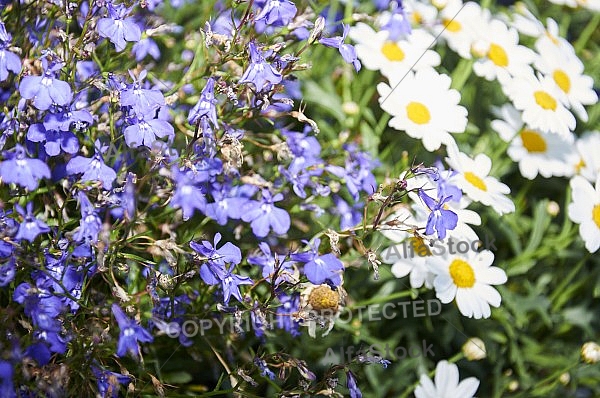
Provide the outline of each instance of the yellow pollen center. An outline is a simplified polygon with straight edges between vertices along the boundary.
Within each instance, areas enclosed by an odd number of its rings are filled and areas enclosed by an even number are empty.
[[[599,229],[600,227],[600,204],[596,204],[598,205],[595,205],[592,212],[592,216],[593,220]]]
[[[556,110],[557,106],[557,102],[556,101],[551,95],[544,91],[535,91],[534,94],[535,100],[538,105],[545,110]]]
[[[554,80],[563,92],[568,93],[569,93],[571,85],[571,83],[569,77],[566,73],[559,69],[558,69],[554,71],[553,76]]]
[[[475,283],[475,275],[473,269],[470,264],[463,260],[459,259],[454,259],[449,268],[450,275],[453,280],[455,285],[459,288],[471,288]]]
[[[483,180],[472,172],[465,172],[464,175],[465,179],[471,184],[477,188],[483,191],[487,191],[487,187]]]
[[[542,136],[537,132],[530,130],[525,129],[520,132],[520,135],[523,145],[528,152],[533,153],[542,153],[546,152],[547,146],[546,142]]]
[[[509,62],[507,54],[504,49],[500,46],[496,44],[492,43],[488,51],[488,57],[496,66],[504,67],[508,66]]]
[[[426,124],[431,120],[431,116],[429,111],[427,107],[421,103],[417,102],[411,102],[406,106],[407,113],[407,117],[413,122],[417,124]]]
[[[460,31],[462,28],[461,24],[455,20],[444,19],[443,22],[444,25],[446,29],[447,30],[454,33]]]
[[[405,57],[405,55],[401,48],[394,42],[390,41],[386,41],[382,46],[381,51],[386,58],[391,61],[402,61]]]
[[[418,12],[414,12],[413,10],[412,16],[411,14],[413,22],[417,25],[422,24],[423,20],[423,16]]]
[[[580,172],[580,170],[586,166],[586,164],[582,157],[582,159],[575,165],[576,172]]]
[[[339,301],[339,293],[332,289],[328,286],[325,285],[321,285],[314,288],[310,293],[308,298],[308,302],[314,310],[320,311],[327,310],[337,310]]]

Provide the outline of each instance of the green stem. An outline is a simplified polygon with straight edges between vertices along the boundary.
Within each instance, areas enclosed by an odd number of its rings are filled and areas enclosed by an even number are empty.
[[[590,38],[594,33],[600,23],[600,13],[595,13],[593,17],[584,29],[581,34],[579,38],[575,43],[574,47],[577,54],[579,54],[585,47]]]

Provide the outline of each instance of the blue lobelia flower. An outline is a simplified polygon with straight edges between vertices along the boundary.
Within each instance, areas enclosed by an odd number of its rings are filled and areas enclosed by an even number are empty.
[[[127,317],[121,308],[115,303],[113,303],[111,308],[120,329],[119,339],[116,352],[117,356],[122,357],[129,353],[136,361],[139,357],[140,351],[139,342],[146,342],[148,343],[153,341],[153,337],[146,329],[139,325],[133,320]]]
[[[287,26],[297,13],[297,9],[294,3],[288,0],[268,0],[260,12],[255,18],[255,22],[262,23],[276,27],[283,26]]]
[[[265,242],[259,242],[259,248],[263,254],[260,256],[249,256],[247,260],[249,264],[254,265],[262,266],[262,277],[269,282],[276,286],[285,281],[291,283],[295,282],[293,265],[293,261],[285,260],[285,256],[277,255],[277,253],[272,254],[269,245]],[[274,281],[275,274],[278,275]]]
[[[347,380],[346,385],[349,390],[350,394],[350,398],[362,398],[362,393],[357,384],[357,382],[356,378],[353,373],[349,370],[346,372]]]
[[[13,365],[9,362],[4,360],[0,360],[0,396],[8,398],[15,398],[17,397],[14,386],[13,378],[14,374],[14,370]]]
[[[100,181],[102,184],[103,188],[108,190],[112,188],[112,184],[116,178],[116,172],[110,167],[105,164],[101,153],[109,148],[103,145],[97,140],[95,144],[96,149],[95,153],[90,159],[82,156],[75,156],[66,164],[66,170],[68,175],[78,174],[82,174],[81,181],[93,181],[91,182]]]
[[[283,194],[279,193],[274,196],[265,188],[262,192],[262,200],[258,201],[249,201],[245,207],[245,212],[242,216],[242,220],[251,223],[252,232],[256,236],[260,238],[266,237],[271,229],[278,235],[283,235],[289,230],[291,223],[290,217],[286,210],[274,206],[274,203],[283,200]]]
[[[141,62],[149,54],[153,59],[158,60],[160,57],[160,50],[158,46],[154,40],[148,37],[147,37],[140,40],[132,46],[132,52],[134,55],[137,62]]]
[[[390,32],[387,39],[395,42],[411,34],[411,25],[401,0],[397,0],[389,2],[393,8],[390,16],[386,23],[381,28],[382,30]]]
[[[121,91],[120,98],[120,102],[121,106],[131,106],[135,113],[140,116],[151,115],[146,118],[151,119],[159,108],[165,104],[164,95],[159,90],[142,88],[142,83],[147,75],[147,70],[142,70],[137,79],[130,70],[129,73],[133,80],[133,84],[129,85],[125,89]]]
[[[215,202],[206,203],[205,214],[216,221],[220,225],[225,225],[229,219],[240,219],[244,212],[244,207],[248,202],[250,197],[256,192],[256,187],[249,185],[244,185],[232,187],[229,183],[220,183],[214,182],[211,187],[211,193]]]
[[[15,183],[32,191],[36,189],[41,178],[50,178],[51,174],[48,166],[43,161],[26,157],[25,150],[21,145],[17,144],[12,151],[6,151],[2,154],[8,159],[0,163],[0,176],[4,183]]]
[[[5,287],[13,281],[16,274],[16,262],[15,257],[11,257],[8,261],[3,264],[0,264],[0,287]],[[2,249],[0,246],[0,255]]]
[[[445,203],[451,200],[453,197],[445,197],[436,202],[433,198],[426,194],[423,189],[419,189],[418,193],[420,198],[424,201],[426,205],[431,211],[428,217],[425,232],[426,235],[432,235],[436,231],[439,239],[444,239],[446,235],[446,230],[452,230],[457,227],[458,218],[457,214],[450,210],[444,208]]]
[[[364,205],[363,203],[358,203],[352,206],[352,207],[345,201],[340,197],[336,195],[333,199],[336,207],[334,210],[334,212],[340,215],[340,229],[345,230],[354,227],[362,221]]]
[[[33,214],[33,202],[29,202],[26,207],[27,211],[24,210],[20,205],[16,204],[14,209],[24,218],[22,223],[20,225],[17,233],[14,240],[19,240],[24,239],[33,242],[38,235],[40,234],[49,232],[50,230],[46,223],[36,218]]]
[[[221,241],[222,235],[216,232],[213,243],[205,240],[200,243],[190,242],[190,247],[195,251],[206,259],[210,263],[223,266],[228,263],[234,264],[236,265],[240,263],[242,258],[240,249],[231,242],[226,242],[224,245],[217,249],[217,244]]]
[[[345,44],[344,41],[346,38],[349,31],[349,25],[344,24],[343,26],[344,28],[342,37],[338,36],[331,38],[325,38],[319,39],[320,43],[328,47],[337,48],[345,61],[348,63],[352,64],[357,72],[361,69],[361,64],[357,56],[354,46],[349,44]]]
[[[33,142],[44,143],[44,150],[48,156],[52,157],[60,154],[61,150],[66,153],[75,154],[79,151],[79,143],[77,138],[71,131],[47,130],[43,123],[35,123],[30,125],[27,134],[27,140]]]
[[[343,264],[333,253],[322,255],[318,255],[304,265],[304,272],[310,282],[317,285],[327,282],[334,286],[339,286],[342,282],[342,273],[344,269]]]
[[[176,188],[169,205],[174,208],[181,208],[183,213],[183,220],[185,221],[192,217],[196,209],[205,212],[206,201],[205,197],[201,189],[195,185],[195,181],[190,176],[191,172],[181,172],[175,164],[171,170],[173,178],[176,183]]]
[[[12,52],[8,50],[8,48],[13,37],[6,31],[4,23],[0,22],[0,82],[6,80],[10,71],[16,74],[20,73],[21,69],[21,63],[20,59],[17,55]]]
[[[66,82],[56,78],[56,74],[64,65],[64,63],[58,62],[49,62],[46,58],[42,58],[42,64],[44,72],[42,76],[26,76],[22,78],[19,87],[19,92],[24,99],[33,99],[33,103],[36,108],[40,110],[48,110],[53,104],[58,105],[66,105],[72,101],[72,91],[70,85]]]
[[[99,396],[103,398],[118,398],[119,394],[120,384],[128,384],[131,380],[131,376],[127,376],[122,374],[99,368],[93,364],[91,368],[96,379]]]
[[[129,147],[135,147],[144,146],[152,149],[157,137],[160,138],[168,137],[168,141],[172,141],[174,134],[174,129],[172,125],[165,120],[157,119],[153,119],[147,120],[143,117],[135,116],[129,120],[133,123],[124,129],[124,133],[125,141]]]
[[[276,322],[277,327],[286,331],[295,337],[300,336],[300,324],[293,316],[293,314],[299,311],[300,303],[300,295],[296,293],[291,295],[282,293],[277,296],[281,304],[277,309],[276,313],[277,315]]]
[[[193,107],[188,116],[188,122],[192,125],[196,125],[201,118],[206,117],[212,123],[214,128],[218,128],[218,123],[216,109],[215,105],[217,101],[214,96],[214,89],[215,79],[211,77],[208,80],[206,85],[202,91],[198,103]]]
[[[96,243],[98,240],[98,235],[102,227],[102,222],[94,207],[83,191],[79,191],[77,195],[81,213],[80,227],[73,236],[73,239],[77,242],[83,242],[81,241]]]
[[[243,74],[238,83],[245,83],[252,84],[257,92],[266,91],[270,90],[272,85],[280,83],[282,80],[282,74],[266,61],[262,51],[258,49],[255,43],[252,41],[248,44],[251,62],[250,64]]]
[[[119,52],[125,49],[126,45],[126,41],[133,42],[138,42],[141,38],[141,31],[139,27],[135,22],[133,17],[127,17],[132,8],[128,8],[123,4],[113,5],[111,1],[107,2],[108,16],[104,18],[100,18],[97,23],[97,27],[98,34],[102,37],[108,38],[115,46],[116,50]]]

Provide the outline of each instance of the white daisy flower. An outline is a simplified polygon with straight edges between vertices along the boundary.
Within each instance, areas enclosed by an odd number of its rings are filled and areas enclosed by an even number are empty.
[[[512,15],[513,19],[512,26],[516,28],[521,34],[537,38],[536,45],[543,43],[550,43],[560,49],[566,56],[575,57],[575,51],[573,47],[567,40],[560,36],[558,24],[551,18],[546,18],[546,23],[547,27],[530,12],[522,2],[518,2],[514,7],[515,13]]]
[[[596,11],[600,11],[600,0],[550,0],[550,2],[560,5],[565,5],[569,7],[575,8],[580,7],[585,8],[589,10]]]
[[[450,363],[446,360],[442,360],[436,365],[435,379],[435,384],[426,374],[422,374],[419,383],[414,392],[416,398],[473,398],[479,386],[480,381],[474,377],[470,377],[459,382],[459,373],[457,365]]]
[[[532,128],[559,134],[568,139],[571,131],[575,129],[576,123],[575,118],[571,112],[565,107],[566,98],[564,94],[556,85],[552,77],[547,76],[541,80],[532,73],[508,79],[498,76],[498,78],[506,95],[510,98],[516,108],[523,111],[522,117],[523,121]]]
[[[596,252],[600,247],[600,176],[596,181],[595,188],[584,178],[580,176],[575,176],[570,181],[570,185],[572,189],[572,202],[568,207],[568,216],[574,222],[580,224],[579,232],[582,239],[584,240],[586,249],[591,253]]]
[[[448,147],[448,156],[445,161],[458,173],[450,179],[455,182],[458,187],[471,199],[487,206],[491,206],[499,215],[514,212],[515,206],[511,199],[504,195],[510,194],[510,188],[493,177],[488,175],[491,169],[492,164],[491,160],[487,155],[480,153],[473,159],[458,150],[458,147],[454,145]]]
[[[507,280],[506,273],[500,268],[492,266],[494,255],[490,250],[483,250],[479,252],[470,250],[464,253],[447,254],[443,256],[432,256],[427,258],[427,264],[436,275],[433,285],[438,299],[445,304],[455,300],[460,312],[466,317],[478,319],[491,317],[491,306],[499,307],[501,300],[500,294],[491,286],[504,284]]]
[[[467,109],[457,104],[460,100],[460,93],[454,89],[450,89],[451,78],[444,74],[439,74],[434,70],[429,68],[410,73],[400,82],[401,76],[395,75],[390,77],[390,85],[383,83],[378,84],[377,88],[380,96],[379,100],[381,108],[393,116],[389,122],[389,126],[398,130],[403,130],[411,137],[421,139],[425,148],[430,152],[438,149],[442,144],[449,145],[455,143],[450,133],[463,133],[467,124]]]
[[[358,57],[366,68],[372,70],[380,70],[384,76],[396,75],[401,78],[412,68],[416,70],[424,68],[428,68],[439,65],[441,58],[437,52],[427,49],[435,39],[432,35],[421,29],[414,29],[407,38],[395,41],[388,40],[389,32],[385,31],[375,32],[371,27],[364,23],[358,23],[350,29],[349,35],[352,40],[356,42],[355,46]]]
[[[507,153],[512,160],[518,163],[520,173],[523,177],[532,180],[539,174],[546,178],[554,176],[570,176],[572,171],[568,164],[569,155],[573,152],[569,149],[574,139],[566,139],[559,135],[526,128],[521,118],[521,113],[511,105],[505,105],[499,111],[501,119],[492,121],[491,126],[500,136],[503,140],[510,143]]]
[[[445,39],[449,47],[463,58],[469,59],[472,57],[471,52],[471,48],[474,42],[486,36],[487,25],[490,19],[490,12],[486,9],[482,9],[478,3],[469,1],[463,5],[462,0],[449,0],[439,14],[442,24],[435,29],[436,36],[441,33],[441,38]]]
[[[487,80],[494,80],[498,74],[502,74],[516,76],[520,76],[530,72],[531,68],[529,65],[534,61],[536,54],[528,48],[518,44],[519,40],[518,32],[514,29],[509,29],[504,22],[497,20],[492,20],[488,25],[488,35],[474,44],[474,51],[482,56],[473,66],[474,73],[479,76],[483,77]]]
[[[415,0],[409,0],[401,2],[405,9],[409,19],[413,26],[422,26],[424,27],[433,26],[438,14],[436,7],[429,3],[421,1]]]
[[[586,132],[576,140],[574,147],[575,147],[575,151],[571,152],[567,162],[571,168],[571,175],[580,175],[587,179],[590,182],[595,182],[600,173],[600,158],[598,154],[600,151],[600,130]]]
[[[588,122],[588,115],[583,105],[591,105],[597,103],[598,97],[593,89],[594,81],[591,77],[583,74],[584,70],[584,65],[578,57],[566,57],[564,53],[559,48],[549,41],[543,41],[536,44],[536,48],[540,55],[535,62],[535,67],[546,76],[550,76],[564,94],[570,107],[579,117],[584,122]]]

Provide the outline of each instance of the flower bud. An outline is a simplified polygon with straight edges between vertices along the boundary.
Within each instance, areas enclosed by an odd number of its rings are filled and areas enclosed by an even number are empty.
[[[486,358],[486,350],[484,342],[479,338],[473,337],[468,339],[462,347],[462,351],[466,358],[471,361],[480,360]]]

